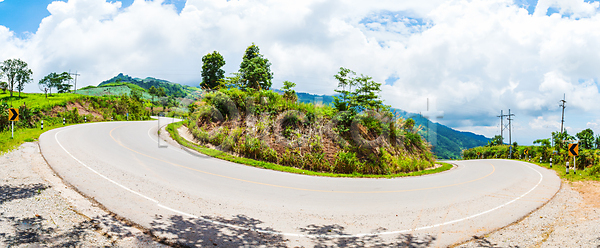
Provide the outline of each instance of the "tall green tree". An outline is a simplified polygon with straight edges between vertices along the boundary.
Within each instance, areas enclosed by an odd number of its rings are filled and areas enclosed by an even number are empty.
[[[354,111],[353,106],[355,102],[354,95],[352,91],[352,87],[356,84],[356,82],[353,77],[357,74],[351,70],[346,68],[340,67],[340,71],[334,76],[338,81],[338,88],[334,91],[340,94],[340,97],[334,96],[334,107],[340,111],[349,111],[347,110]]]
[[[27,63],[19,59],[8,59],[1,63],[3,64],[0,67],[0,71],[2,71],[2,75],[7,78],[8,88],[10,92],[10,95],[12,98],[14,89],[16,84],[20,97],[20,93],[24,87],[24,84],[31,82],[32,71],[28,67]]]
[[[71,85],[67,81],[72,79],[72,78],[68,72],[64,72],[59,74],[55,72],[52,72],[41,79],[38,83],[41,87],[47,88],[51,96],[51,90],[52,88],[56,88],[58,93],[65,93],[70,91]]]
[[[503,144],[503,137],[499,135],[494,136],[488,143],[488,146],[492,146],[501,145]]]
[[[202,59],[203,63],[202,68],[202,81],[200,85],[202,89],[215,89],[219,86],[221,81],[225,78],[225,72],[222,68],[226,63],[222,55],[215,51],[212,53],[206,54]]]
[[[263,54],[260,54],[259,47],[252,43],[246,50],[239,70],[241,78],[245,88],[250,88],[260,90],[267,90],[271,87],[272,83],[273,74],[270,69],[271,64],[268,59],[264,58]]]
[[[600,149],[600,135],[598,135],[595,139],[595,145],[596,147],[594,148],[599,149]]]
[[[576,134],[576,135],[579,140],[580,147],[583,149],[592,149],[594,145],[594,135],[592,130],[588,128],[588,129],[583,130],[580,132]]]
[[[295,83],[288,81],[284,81],[283,84],[284,84],[283,91],[284,89],[284,93],[283,97],[288,100],[292,102],[296,102],[298,99],[298,97],[296,93],[293,89],[296,85]]]
[[[550,138],[546,138],[548,139],[538,139],[534,141],[533,140],[533,144],[539,144],[543,147],[550,148],[548,147],[552,147],[551,146]]]
[[[338,87],[335,91],[340,94],[340,97],[334,97],[334,106],[340,111],[349,111],[354,114],[370,109],[375,110],[379,110],[386,107],[383,103],[379,96],[381,84],[373,81],[371,77],[363,75],[357,77],[355,72],[349,69],[341,67],[339,73],[333,76],[338,80]]]

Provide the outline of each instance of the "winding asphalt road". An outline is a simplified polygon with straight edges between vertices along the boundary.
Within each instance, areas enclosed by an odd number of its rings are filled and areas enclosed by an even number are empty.
[[[352,245],[380,245],[394,243],[407,244],[412,247],[443,247],[465,241],[476,235],[481,235],[515,222],[544,204],[553,197],[560,187],[560,180],[552,171],[524,162],[504,160],[474,160],[454,162],[456,168],[442,173],[418,177],[387,179],[361,179],[316,177],[272,171],[223,161],[192,152],[175,145],[160,148],[157,133],[157,121],[138,122],[113,122],[82,124],[52,130],[40,135],[41,151],[48,164],[68,183],[112,212],[149,230],[157,236],[191,246],[285,246],[327,244],[335,246]],[[172,119],[162,119],[163,125]]]

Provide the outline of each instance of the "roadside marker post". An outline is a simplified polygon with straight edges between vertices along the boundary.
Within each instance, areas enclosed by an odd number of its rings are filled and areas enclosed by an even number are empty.
[[[87,123],[87,116],[84,116],[84,123]]]
[[[41,120],[41,130],[45,129],[44,128],[44,122],[45,121]]]
[[[63,125],[65,125],[65,118],[63,118]]]
[[[14,123],[15,121],[19,121],[19,112],[17,108],[9,108],[9,114],[8,112],[9,117],[9,121],[11,121],[11,138],[14,138]]]
[[[573,143],[568,145],[568,150],[569,156],[572,156],[573,158],[573,170],[575,173],[576,167],[576,158],[574,157],[578,156],[578,143]]]
[[[569,174],[569,162],[566,162],[566,174]]]
[[[550,168],[552,168],[552,158],[549,159],[550,163]]]
[[[542,162],[542,157],[540,157],[540,165]]]

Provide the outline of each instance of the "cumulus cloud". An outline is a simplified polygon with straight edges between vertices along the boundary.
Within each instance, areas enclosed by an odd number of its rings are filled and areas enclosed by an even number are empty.
[[[216,49],[226,58],[225,70],[229,73],[237,71],[245,48],[254,41],[273,65],[275,87],[281,87],[283,80],[296,81],[298,91],[326,94],[332,94],[337,84],[332,76],[343,66],[372,77],[379,82],[387,82],[383,87],[382,95],[388,105],[414,112],[426,111],[426,98],[437,99],[437,108],[445,113],[442,123],[468,130],[478,130],[493,137],[499,111],[510,109],[522,119],[523,127],[533,128],[545,125],[540,117],[559,111],[557,102],[566,94],[572,111],[599,112],[600,98],[597,87],[600,70],[600,27],[599,3],[580,0],[539,0],[533,15],[510,0],[432,1],[328,1],[188,0],[179,14],[174,7],[159,0],[151,1],[136,0],[131,6],[123,8],[120,2],[111,3],[104,0],[71,0],[49,4],[48,9],[51,14],[42,21],[37,31],[25,39],[19,39],[6,27],[0,26],[0,59],[20,57],[29,63],[37,80],[52,71],[78,70],[81,85],[96,84],[121,72],[139,77],[152,76],[182,83],[197,84],[200,80],[201,57]],[[36,85],[28,85],[26,91],[38,91]],[[557,14],[547,15],[550,8],[557,10]]]

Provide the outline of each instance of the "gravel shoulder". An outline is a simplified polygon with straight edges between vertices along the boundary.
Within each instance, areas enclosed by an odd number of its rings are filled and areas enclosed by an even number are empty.
[[[562,187],[552,200],[539,209],[520,221],[482,237],[475,237],[469,242],[455,247],[600,247],[600,182],[595,181],[575,182],[563,181]]]
[[[139,230],[120,221],[63,183],[61,179],[53,173],[41,155],[36,141],[21,145],[17,150],[1,155],[0,160],[0,247],[166,247],[156,242],[148,235]]]

